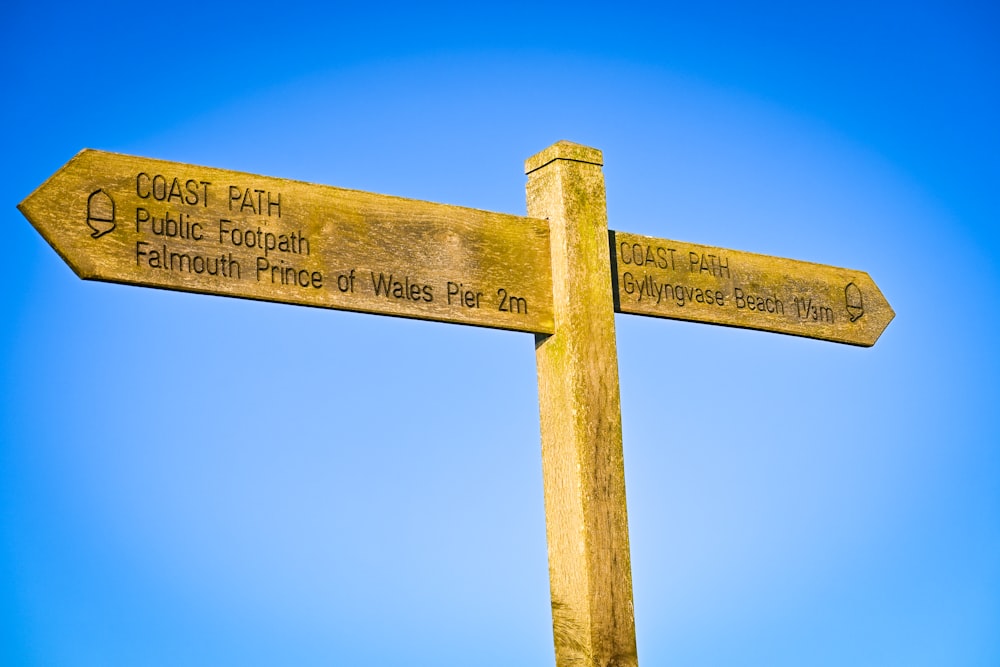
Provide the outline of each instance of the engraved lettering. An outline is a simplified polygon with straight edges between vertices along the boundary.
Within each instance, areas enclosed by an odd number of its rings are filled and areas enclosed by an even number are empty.
[[[143,225],[148,223],[147,228],[155,235],[171,238],[178,238],[200,241],[204,238],[202,223],[192,222],[188,214],[181,213],[176,216],[169,210],[161,217],[152,216],[148,210],[142,207],[136,207],[136,232],[142,232]]]
[[[182,180],[176,176],[170,179],[161,174],[151,175],[145,172],[140,172],[136,178],[136,193],[140,198],[175,204],[183,204],[191,206],[201,205],[203,207],[208,207],[208,187],[211,183],[206,181],[191,179]]]
[[[619,261],[624,265],[634,265],[638,266],[651,265],[661,269],[674,269],[674,263],[675,249],[658,246],[643,245],[639,243],[630,244],[624,241],[619,244]]]
[[[219,243],[241,247],[262,249],[266,258],[273,252],[307,255],[311,255],[309,239],[300,230],[287,234],[277,234],[267,231],[263,231],[261,227],[247,227],[229,226],[235,224],[230,219],[219,219]]]
[[[690,264],[689,269],[692,272],[707,273],[715,277],[730,279],[728,257],[721,257],[707,253],[698,253],[693,251],[689,251],[689,260]]]
[[[221,254],[216,257],[209,257],[196,253],[171,251],[165,243],[157,246],[143,241],[137,241],[135,251],[136,265],[148,268],[174,272],[182,272],[198,274],[219,275],[227,278],[240,279],[241,275],[241,267],[231,253]]]
[[[433,301],[433,286],[411,281],[410,277],[405,277],[401,280],[395,278],[393,274],[386,275],[380,272],[377,278],[375,272],[370,272],[372,283],[376,296],[429,303]]]
[[[782,301],[773,297],[748,294],[740,287],[735,287],[734,292],[735,305],[737,309],[745,309],[758,312],[765,312],[771,314],[784,315],[784,307]]]
[[[247,213],[261,216],[281,218],[281,193],[274,193],[262,189],[229,185],[229,211],[237,211],[242,214]]]
[[[797,316],[802,321],[809,321],[830,323],[834,323],[834,314],[831,308],[816,303],[812,297],[805,298],[796,297],[792,298],[795,304]]]
[[[356,270],[352,268],[349,274],[338,274],[337,279],[337,286],[340,291],[346,293],[353,293],[355,290]]]
[[[636,296],[636,301],[640,302],[644,299],[655,301],[656,306],[668,300],[681,308],[692,302],[708,305],[725,306],[725,294],[719,290],[706,289],[680,284],[659,283],[653,275],[644,274],[641,280],[637,280],[631,272],[625,272],[622,276],[622,287],[625,294]]]
[[[469,308],[480,308],[481,300],[483,293],[466,288],[463,283],[456,283],[448,280],[447,285],[447,302],[449,306],[455,304]]]
[[[525,298],[509,294],[505,288],[499,288],[497,294],[501,299],[498,310],[502,312],[508,312],[520,314],[528,314],[528,304]]]
[[[271,262],[265,257],[257,256],[256,261],[256,278],[258,282],[266,281],[269,277],[271,284],[290,285],[304,288],[311,287],[318,289],[322,287],[323,277],[321,272],[297,267],[281,259]]]

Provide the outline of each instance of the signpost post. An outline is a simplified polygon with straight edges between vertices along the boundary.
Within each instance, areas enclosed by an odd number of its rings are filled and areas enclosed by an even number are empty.
[[[535,334],[553,628],[557,666],[634,667],[637,663],[627,520],[614,312],[631,313],[758,329],[871,347],[895,314],[867,273],[608,230],[601,151],[561,141],[526,161],[528,216],[521,217],[217,169],[87,150],[73,158],[19,205],[19,209],[81,278],[169,289],[508,329]]]
[[[553,250],[552,273],[555,314],[555,334],[536,334],[536,361],[538,378],[551,602],[557,666],[582,665],[630,667],[637,664],[623,459],[622,430],[609,250],[602,153],[594,149],[561,142],[526,160],[528,214],[549,220]]]

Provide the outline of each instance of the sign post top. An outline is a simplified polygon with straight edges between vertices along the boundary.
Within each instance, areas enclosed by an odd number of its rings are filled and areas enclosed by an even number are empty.
[[[561,159],[587,163],[603,167],[603,156],[601,150],[562,140],[529,158],[525,162],[525,173],[529,174],[555,160]]]

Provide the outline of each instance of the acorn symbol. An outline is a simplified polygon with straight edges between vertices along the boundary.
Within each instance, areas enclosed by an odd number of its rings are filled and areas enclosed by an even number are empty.
[[[89,195],[87,207],[87,225],[93,230],[92,237],[96,239],[114,230],[116,226],[115,221],[115,202],[103,189],[98,189]]]
[[[851,322],[854,322],[864,315],[864,311],[862,294],[859,288],[853,282],[846,285],[845,292],[846,308],[850,316]]]

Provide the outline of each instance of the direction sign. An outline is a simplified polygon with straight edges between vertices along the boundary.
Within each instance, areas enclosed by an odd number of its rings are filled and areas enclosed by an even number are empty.
[[[21,211],[80,277],[128,284],[477,325],[552,335],[536,338],[548,552],[557,664],[637,664],[624,475],[613,311],[752,328],[871,347],[895,314],[867,273],[787,259],[608,231],[601,151],[561,141],[526,161],[528,210],[539,218],[526,218],[191,165],[87,150],[81,152],[19,205]],[[610,257],[604,253],[604,238],[610,238]]]
[[[610,235],[615,308],[618,312],[687,320],[770,331],[863,346],[872,346],[894,316],[894,312],[870,276],[864,272],[782,258],[612,231]]]
[[[136,285],[542,333],[553,333],[550,242],[548,224],[541,220],[218,169],[84,149],[19,205],[20,210],[81,278]]]

